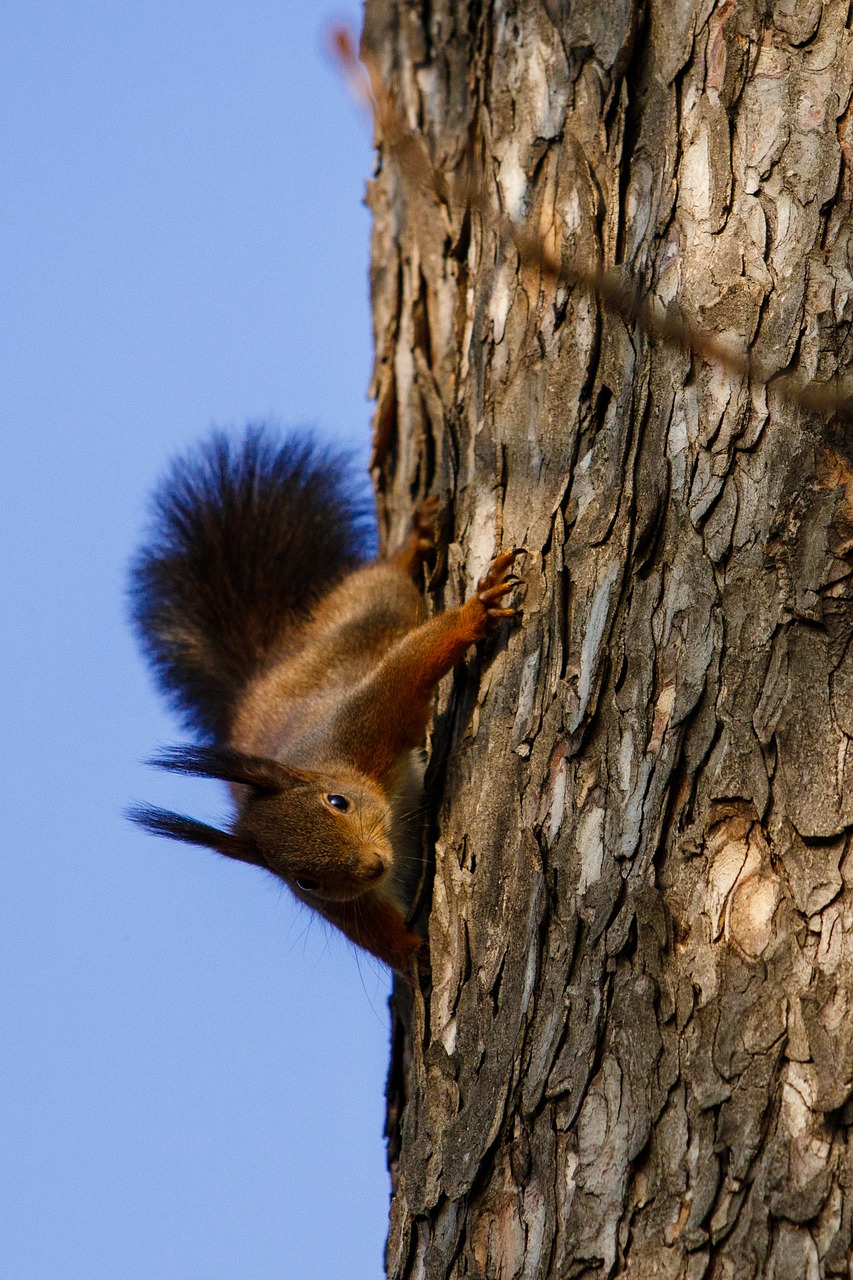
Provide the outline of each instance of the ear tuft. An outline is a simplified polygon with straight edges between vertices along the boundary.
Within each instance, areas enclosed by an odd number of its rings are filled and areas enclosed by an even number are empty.
[[[127,810],[125,815],[128,819],[152,834],[210,848],[225,856],[268,869],[268,865],[251,839],[218,829],[180,814],[156,806],[138,805]]]
[[[168,749],[147,763],[174,772],[217,779],[248,786],[260,791],[279,792],[293,785],[294,781],[302,780],[306,775],[268,758],[244,754],[227,747],[209,747],[182,746]]]

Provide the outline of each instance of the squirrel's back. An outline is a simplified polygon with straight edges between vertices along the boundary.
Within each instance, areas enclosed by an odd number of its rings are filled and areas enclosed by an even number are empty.
[[[132,617],[159,684],[186,722],[203,740],[225,741],[241,693],[249,680],[287,650],[287,635],[304,620],[320,599],[345,575],[366,559],[373,521],[368,501],[357,494],[357,474],[346,456],[323,447],[302,432],[277,440],[265,428],[253,427],[235,442],[220,432],[191,453],[177,460],[154,495],[152,531],[131,568]]]

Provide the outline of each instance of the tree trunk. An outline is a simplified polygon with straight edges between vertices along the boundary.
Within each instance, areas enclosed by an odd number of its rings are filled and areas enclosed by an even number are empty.
[[[807,418],[780,395],[653,340],[584,292],[526,268],[500,227],[501,210],[578,262],[621,264],[664,304],[675,300],[698,325],[747,344],[767,369],[821,382],[851,365],[850,99],[853,55],[847,0],[649,0],[505,0],[367,0],[364,44],[439,170],[451,179],[472,151],[482,168],[489,213],[444,200],[408,176],[386,145],[369,198],[375,217],[372,282],[377,349],[375,477],[389,537],[404,526],[415,495],[435,491],[446,505],[446,548],[430,584],[437,607],[467,595],[496,547],[527,546],[524,615],[443,687],[432,740],[436,865],[430,932],[433,984],[409,998],[398,989],[388,1111],[394,1193],[387,1257],[388,1277],[786,1277],[849,1276],[853,1211],[853,860],[846,851],[853,822],[853,590],[846,556],[853,543],[853,475],[833,424]]]

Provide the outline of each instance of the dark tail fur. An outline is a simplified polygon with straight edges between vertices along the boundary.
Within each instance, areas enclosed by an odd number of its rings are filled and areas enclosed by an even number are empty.
[[[192,453],[176,461],[154,496],[151,534],[132,565],[131,594],[134,623],[159,684],[187,724],[205,741],[224,741],[240,694],[250,678],[286,649],[287,636],[339,579],[365,559],[371,538],[372,516],[368,500],[357,495],[358,477],[348,456],[323,448],[303,432],[276,441],[266,429],[253,426],[236,443],[220,432]]]

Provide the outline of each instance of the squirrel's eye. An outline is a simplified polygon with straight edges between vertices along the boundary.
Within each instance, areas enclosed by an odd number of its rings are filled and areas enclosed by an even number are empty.
[[[305,878],[296,878],[296,884],[298,888],[306,892],[312,892],[317,890],[319,886],[317,881]]]
[[[325,798],[329,805],[343,813],[347,812],[350,808],[350,801],[344,796],[340,794],[328,794]]]

